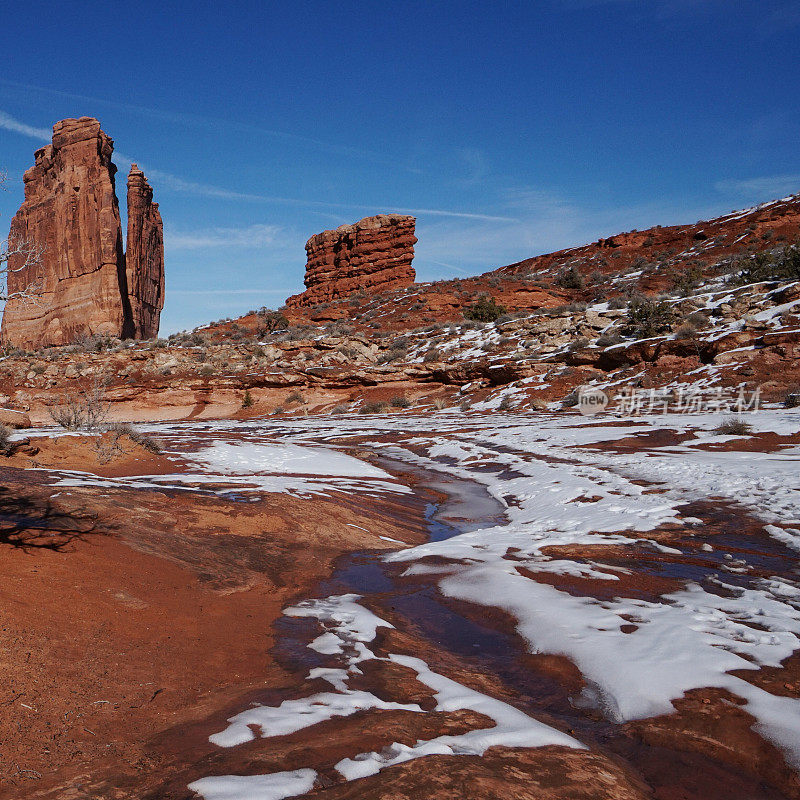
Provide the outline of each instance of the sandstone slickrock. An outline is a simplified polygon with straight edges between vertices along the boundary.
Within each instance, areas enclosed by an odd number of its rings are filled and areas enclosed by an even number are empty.
[[[356,291],[382,292],[402,288],[414,283],[415,273],[411,264],[414,256],[415,232],[415,218],[407,215],[385,214],[365,218],[356,223],[321,232],[310,238],[306,244],[307,260],[305,281],[306,291],[287,300],[287,305],[308,306],[345,297]]]
[[[8,285],[9,300],[4,311],[0,336],[4,342],[28,349],[72,343],[83,335],[108,335],[139,338],[156,335],[163,298],[163,248],[160,215],[144,176],[133,175],[134,243],[130,268],[126,271],[119,208],[115,190],[116,167],[112,162],[113,140],[102,131],[98,120],[88,117],[62,120],[54,125],[52,143],[36,151],[34,166],[24,174],[25,200],[11,223],[9,242],[29,242],[43,252],[39,262],[26,264],[24,255],[12,256],[9,262]],[[36,288],[34,299],[14,295],[31,287]]]
[[[153,203],[153,191],[144,174],[136,164],[132,164],[127,183],[128,228],[126,258],[126,274],[133,330],[129,334],[134,338],[151,338],[157,335],[161,311],[164,303],[164,251],[162,222],[157,203]]]

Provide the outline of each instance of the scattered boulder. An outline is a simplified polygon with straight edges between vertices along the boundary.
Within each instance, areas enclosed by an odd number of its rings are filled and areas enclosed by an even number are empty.
[[[14,429],[29,428],[32,426],[31,419],[26,413],[10,409],[0,408],[0,425],[5,425]]]

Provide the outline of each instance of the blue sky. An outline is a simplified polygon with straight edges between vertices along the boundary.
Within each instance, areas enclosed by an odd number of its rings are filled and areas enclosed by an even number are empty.
[[[165,221],[167,293],[161,331],[167,333],[263,305],[275,307],[302,287],[306,238],[321,230],[380,212],[406,211],[418,217],[417,273],[419,281],[463,276],[626,229],[692,221],[800,190],[800,4],[795,0],[550,0],[496,3],[452,2],[181,2],[75,2],[66,7],[44,2],[15,3],[3,10],[4,35],[0,63],[0,164],[9,174],[8,191],[0,194],[0,230],[4,232],[22,198],[21,175],[56,119],[94,115],[115,140],[122,179],[117,190],[124,207],[124,158],[136,160],[148,173]]]

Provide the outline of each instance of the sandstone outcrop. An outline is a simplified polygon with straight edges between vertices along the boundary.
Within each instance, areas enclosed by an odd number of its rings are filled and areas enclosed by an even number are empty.
[[[128,177],[127,188],[128,227],[126,257],[126,275],[128,292],[130,299],[132,330],[130,334],[133,338],[144,339],[155,337],[158,331],[161,310],[164,303],[164,260],[163,227],[157,203],[153,203],[153,192],[143,172],[133,163]]]
[[[35,165],[24,174],[25,200],[11,223],[10,243],[29,243],[41,253],[40,258],[27,260],[23,254],[11,256],[7,279],[8,299],[2,319],[2,341],[26,349],[68,344],[85,335],[107,335],[138,338],[156,335],[163,298],[163,249],[160,216],[144,177],[133,173],[133,248],[130,268],[126,271],[119,207],[115,189],[116,166],[112,162],[113,140],[101,130],[98,119],[86,117],[62,120],[53,126],[53,143],[35,151]]]
[[[309,306],[349,296],[353,292],[364,290],[374,293],[402,288],[414,283],[415,273],[411,264],[414,256],[415,232],[415,218],[407,215],[387,214],[364,218],[359,222],[323,232],[311,237],[306,244],[307,260],[305,280],[306,291],[287,300],[289,306]]]

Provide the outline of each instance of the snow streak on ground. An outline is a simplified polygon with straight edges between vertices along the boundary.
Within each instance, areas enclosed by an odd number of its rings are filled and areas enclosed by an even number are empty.
[[[445,735],[410,746],[397,743],[378,752],[364,752],[342,760],[334,766],[344,780],[349,781],[372,775],[387,767],[434,754],[457,755],[481,755],[492,746],[535,747],[550,745],[583,748],[577,740],[528,716],[510,705],[475,691],[431,670],[422,659],[394,654],[380,660],[367,646],[375,638],[378,627],[393,627],[358,604],[359,595],[349,594],[304,602],[285,611],[286,615],[316,618],[326,631],[309,645],[320,653],[337,657],[337,667],[312,669],[307,678],[321,678],[329,682],[335,691],[315,694],[303,699],[285,701],[278,707],[255,706],[232,718],[227,729],[211,737],[212,742],[224,747],[231,747],[255,739],[251,725],[260,728],[263,739],[285,735],[335,717],[348,716],[367,709],[400,710],[425,713],[419,705],[387,702],[368,692],[348,688],[348,678],[361,673],[358,664],[373,659],[393,662],[414,671],[418,680],[435,691],[436,711],[472,710],[494,720],[495,726],[458,735]],[[200,779],[189,786],[208,800],[223,800],[254,797],[276,800],[308,791],[310,785],[298,792],[286,777],[296,773],[278,773],[261,777],[276,784],[267,784],[265,794],[240,794],[242,776],[219,776]],[[312,783],[316,774],[313,770],[300,770]],[[266,788],[254,782],[255,791]]]

